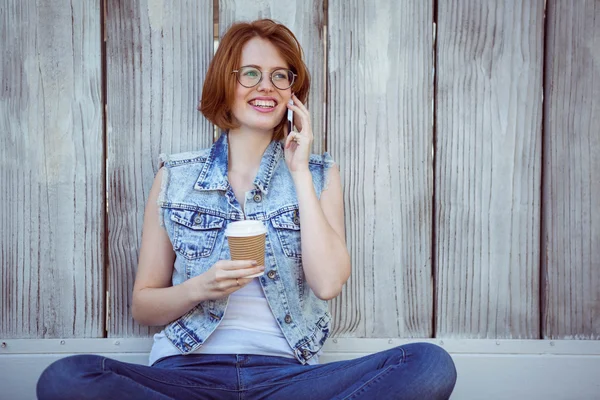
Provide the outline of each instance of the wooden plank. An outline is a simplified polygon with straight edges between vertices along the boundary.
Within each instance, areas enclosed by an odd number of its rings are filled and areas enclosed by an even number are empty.
[[[55,2],[29,0],[19,1],[1,0],[0,7],[2,20],[0,34],[0,77],[3,95],[0,100],[0,267],[1,338],[100,337],[104,332],[103,279],[104,249],[104,222],[102,123],[100,28],[99,0],[82,0],[66,6]]]
[[[545,95],[546,100],[544,117],[545,137],[543,155],[544,160],[542,225],[543,239],[542,278],[542,306],[543,310],[542,333],[544,338],[600,339],[600,216],[598,212],[600,189],[600,3],[593,0],[548,2],[547,16],[548,20]]]
[[[145,336],[157,329],[138,326],[133,320],[130,311],[132,292],[140,242],[144,207],[157,167],[158,154],[192,150],[207,147],[212,143],[213,128],[196,109],[201,93],[203,79],[213,54],[212,2],[191,0],[174,2],[155,0],[118,1],[106,0],[107,58],[107,113],[109,261],[110,319],[108,325],[108,336]]]
[[[436,314],[436,336],[483,338],[539,338],[540,189],[544,0],[481,2],[477,0],[455,0],[438,3],[437,37],[435,214]]]
[[[325,114],[324,110],[325,98],[325,63],[323,33],[324,18],[323,9],[323,0],[290,0],[286,1],[272,0],[251,1],[243,0],[221,0],[219,4],[219,28],[221,37],[232,23],[238,21],[250,21],[262,18],[271,18],[287,26],[296,36],[304,50],[305,62],[311,75],[311,88],[307,105],[311,112],[312,126],[314,135],[313,152],[320,155],[325,149]]]
[[[429,337],[432,333],[432,302],[433,296],[431,255],[432,175],[432,100],[433,37],[432,30],[433,2],[420,0],[380,0],[375,7],[367,0],[330,0],[328,11],[328,144],[334,158],[339,163],[344,187],[347,238],[352,260],[352,275],[341,295],[330,303],[334,318],[333,335],[351,337]]]

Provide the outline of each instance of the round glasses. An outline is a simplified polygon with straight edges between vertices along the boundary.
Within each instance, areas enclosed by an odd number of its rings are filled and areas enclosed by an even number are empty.
[[[236,74],[238,82],[244,87],[249,88],[256,86],[262,81],[263,73],[258,68],[251,66],[244,66],[237,70],[231,72]],[[277,89],[282,90],[290,88],[293,84],[296,76],[291,70],[285,69],[276,69],[270,73],[270,79],[272,83]]]

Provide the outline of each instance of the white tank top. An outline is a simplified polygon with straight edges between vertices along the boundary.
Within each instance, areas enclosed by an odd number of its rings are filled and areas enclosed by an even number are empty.
[[[295,358],[293,353],[273,315],[258,279],[254,278],[248,285],[230,294],[228,303],[225,313],[218,327],[207,339],[202,346],[191,354],[251,354]],[[149,365],[164,357],[181,354],[178,350],[166,337],[163,331],[154,335],[154,341],[149,359]],[[310,364],[318,364],[318,353],[307,362]]]

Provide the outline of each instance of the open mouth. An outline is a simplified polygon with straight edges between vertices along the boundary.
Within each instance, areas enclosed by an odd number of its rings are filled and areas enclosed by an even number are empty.
[[[254,99],[249,102],[249,104],[255,107],[257,107],[265,109],[272,109],[276,107],[277,103],[273,100],[260,100]]]

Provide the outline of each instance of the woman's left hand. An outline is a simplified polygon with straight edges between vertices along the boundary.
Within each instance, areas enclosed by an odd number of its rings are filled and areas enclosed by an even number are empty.
[[[310,156],[314,137],[312,133],[310,116],[307,108],[299,100],[295,95],[292,95],[293,105],[288,104],[287,107],[294,112],[294,124],[297,130],[288,134],[284,145],[285,160],[289,170],[292,175],[298,172],[308,171],[308,163]],[[287,133],[287,123],[285,129]]]

